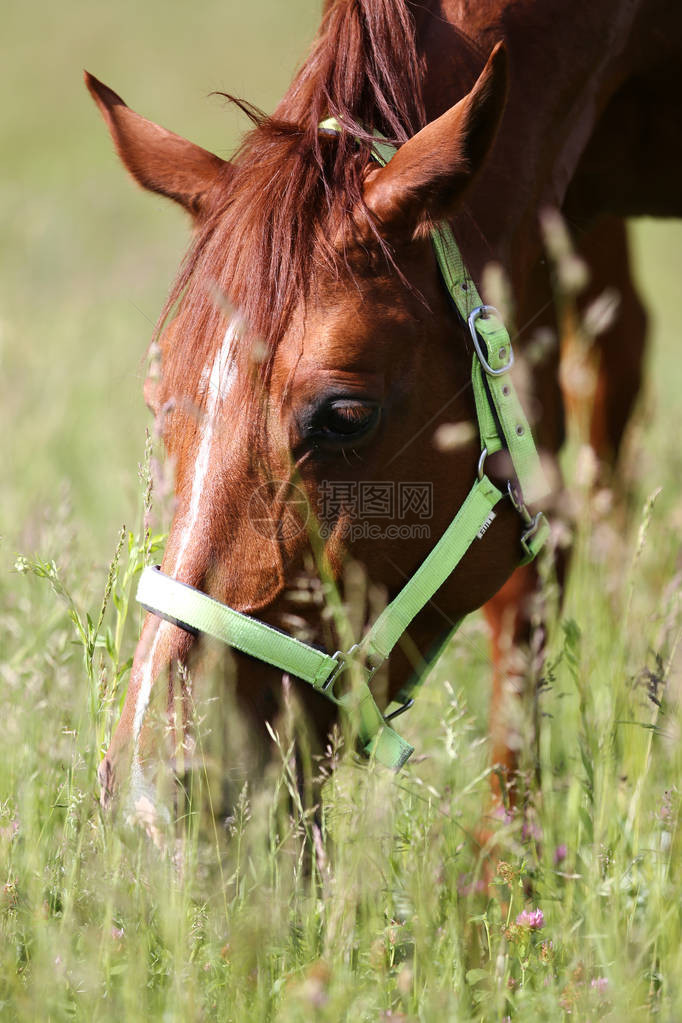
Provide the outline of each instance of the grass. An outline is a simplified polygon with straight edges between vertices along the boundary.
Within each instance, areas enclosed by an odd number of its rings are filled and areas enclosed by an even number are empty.
[[[102,818],[96,799],[95,769],[122,694],[139,613],[128,603],[135,576],[151,549],[144,538],[125,537],[111,570],[108,610],[82,608],[90,588],[66,519],[57,514],[45,525],[41,545],[61,553],[60,565],[19,559],[19,575],[3,585],[3,763],[0,772],[0,847],[2,859],[0,1006],[7,1018],[291,1020],[563,1018],[677,1018],[681,1010],[680,959],[679,709],[674,655],[680,629],[679,587],[670,555],[678,548],[677,530],[660,497],[616,535],[610,510],[583,517],[565,611],[553,628],[542,699],[541,788],[530,785],[531,815],[495,821],[500,864],[491,886],[484,888],[472,833],[488,806],[485,729],[472,697],[487,667],[482,623],[472,620],[453,652],[444,658],[405,727],[422,756],[398,778],[346,761],[327,782],[321,826],[297,802],[287,721],[277,727],[274,764],[265,779],[245,786],[229,818],[215,820],[208,810],[217,770],[212,752],[220,719],[209,693],[196,694],[203,744],[184,810],[168,828],[164,853],[139,828]],[[516,922],[521,911],[542,909],[544,925],[537,930]]]
[[[238,126],[218,107],[186,93],[224,87],[271,108],[314,26],[317,4],[259,5],[246,17],[210,1],[191,17],[197,46],[189,49],[184,14],[152,1],[143,11],[127,2],[105,13],[72,1],[43,14],[39,33],[18,4],[7,15],[7,32],[15,38],[5,69],[22,104],[2,111],[9,156],[3,164],[2,324],[0,361],[8,388],[0,414],[3,442],[3,507],[0,586],[0,713],[4,722],[0,763],[0,1013],[1,1019],[418,1020],[681,1019],[682,863],[680,844],[680,526],[682,518],[677,321],[681,229],[644,223],[632,229],[637,270],[652,313],[651,383],[628,451],[629,505],[588,499],[579,478],[571,483],[576,502],[577,545],[563,613],[552,622],[542,696],[541,783],[529,785],[530,815],[492,821],[503,865],[485,889],[473,833],[488,807],[486,710],[489,667],[485,629],[475,617],[438,666],[403,728],[420,755],[398,779],[346,761],[327,782],[319,821],[298,805],[290,752],[291,722],[278,723],[271,771],[243,789],[228,819],[209,812],[219,793],[221,716],[211,688],[196,690],[200,746],[181,812],[168,827],[164,854],[137,828],[101,817],[94,772],[121,702],[140,618],[132,598],[137,572],[160,541],[161,521],[148,538],[141,527],[146,486],[140,359],[184,243],[184,224],[170,209],[131,190],[114,162],[105,136],[77,75],[87,65],[148,114],[207,145],[222,131],[228,150]],[[540,909],[545,921],[540,929],[516,922],[519,913]]]

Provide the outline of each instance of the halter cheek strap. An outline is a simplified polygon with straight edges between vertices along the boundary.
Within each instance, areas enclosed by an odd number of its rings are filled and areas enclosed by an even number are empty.
[[[520,565],[533,559],[546,540],[549,529],[543,513],[531,516],[526,504],[539,501],[549,492],[532,435],[510,376],[514,358],[509,335],[496,310],[482,303],[475,285],[467,271],[449,225],[441,224],[432,231],[431,239],[440,271],[459,315],[468,326],[473,343],[472,380],[481,446],[478,477],[452,522],[420,567],[383,611],[360,642],[347,651],[331,655],[217,601],[207,595],[162,573],[156,566],[143,569],[136,598],[148,610],[193,633],[202,633],[305,681],[348,714],[364,754],[398,771],[414,751],[389,723],[411,705],[419,680],[413,680],[381,713],[369,688],[372,677],[417,615],[455,569],[474,542],[485,534],[494,517],[494,506],[508,495],[523,521]],[[507,493],[498,489],[484,474],[486,456],[500,450],[507,450],[515,473],[507,482]],[[372,156],[384,165],[396,151],[385,142],[377,141]],[[341,126],[331,118],[320,125],[322,131],[341,131]]]

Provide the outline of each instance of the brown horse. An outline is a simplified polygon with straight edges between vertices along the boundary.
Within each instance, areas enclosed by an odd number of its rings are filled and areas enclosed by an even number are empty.
[[[474,280],[492,259],[503,265],[513,286],[519,324],[536,320],[548,299],[537,213],[546,205],[563,209],[598,255],[599,279],[609,280],[604,257],[611,247],[633,322],[620,324],[634,370],[621,398],[608,374],[602,374],[602,446],[615,446],[637,385],[643,321],[628,277],[624,236],[618,218],[599,227],[598,217],[647,213],[680,215],[682,199],[675,172],[680,156],[682,12],[659,0],[485,1],[465,7],[454,0],[337,0],[329,4],[311,53],[271,118],[245,108],[256,124],[230,163],[141,118],[91,75],[86,77],[126,168],[141,185],[179,202],[194,218],[194,239],[163,314],[161,379],[144,387],[176,469],[176,510],[163,563],[164,572],[283,629],[301,612],[296,581],[311,574],[313,538],[299,524],[301,511],[293,495],[302,493],[324,528],[324,559],[338,580],[349,553],[391,597],[413,572],[448,525],[474,480],[480,449],[472,438],[447,451],[431,442],[439,424],[474,421],[468,339],[442,285],[427,233],[430,223],[448,218]],[[489,607],[498,662],[491,714],[494,761],[512,770],[516,756],[504,725],[501,634],[505,627],[518,639],[526,631],[525,599],[535,584],[532,567],[512,574],[519,559],[520,520],[509,502],[418,618],[391,659],[386,698],[394,694],[414,667],[414,649],[425,650],[456,620],[500,594]],[[105,803],[133,763],[138,786],[151,746],[145,715],[156,681],[190,657],[194,641],[188,633],[150,615],[145,622],[121,719],[99,773]],[[428,533],[414,529],[410,540],[362,535],[354,494],[370,481],[429,484],[433,491]],[[239,654],[236,695],[253,726],[254,748],[266,749],[265,726],[281,700],[282,674]],[[552,451],[561,442],[561,402],[554,368],[536,396],[539,438]],[[321,744],[334,719],[334,706],[293,680]],[[328,617],[312,603],[305,615],[308,631],[329,650],[340,646]],[[371,159],[371,135],[376,129],[401,147],[385,169]],[[318,128],[330,114],[348,130],[332,136]],[[252,514],[265,493],[269,511],[264,517]],[[406,525],[422,521],[408,508]],[[615,333],[604,351],[618,351]]]

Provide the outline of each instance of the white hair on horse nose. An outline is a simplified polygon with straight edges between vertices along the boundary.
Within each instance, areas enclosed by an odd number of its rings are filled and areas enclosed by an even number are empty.
[[[138,761],[138,741],[146,711],[150,700],[151,690],[154,679],[153,672],[156,653],[159,642],[163,635],[169,629],[166,622],[160,621],[154,639],[146,659],[136,701],[133,727],[134,749],[133,764]]]
[[[238,337],[239,320],[235,317],[228,325],[221,346],[215,355],[209,372],[208,363],[202,374],[202,385],[207,387],[206,409],[201,423],[200,440],[195,465],[189,505],[174,567],[168,572],[177,578],[182,568],[188,547],[198,522],[204,485],[210,462],[210,456],[214,433],[215,417],[219,407],[231,390],[236,376],[236,361],[233,354],[234,346]],[[159,640],[167,626],[161,623],[146,661],[136,701],[133,731],[136,756],[139,736],[149,701],[153,682],[155,656]]]
[[[198,519],[205,480],[208,471],[215,424],[215,416],[219,406],[226,398],[234,383],[236,375],[236,361],[232,352],[238,336],[239,319],[235,318],[228,324],[222,344],[215,356],[209,374],[207,365],[204,370],[204,379],[208,378],[207,403],[201,426],[200,439],[192,484],[190,502],[173,573],[176,577],[181,568],[186,551]]]

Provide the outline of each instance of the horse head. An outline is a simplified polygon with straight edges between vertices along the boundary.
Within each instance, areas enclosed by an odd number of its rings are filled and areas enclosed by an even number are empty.
[[[285,629],[301,617],[300,582],[331,578],[343,587],[343,567],[349,558],[363,565],[369,581],[393,596],[441,537],[475,480],[480,448],[471,383],[471,345],[442,282],[429,238],[429,226],[453,216],[486,160],[503,113],[507,86],[506,53],[497,46],[470,92],[441,116],[405,139],[385,167],[372,158],[371,125],[334,133],[319,128],[319,105],[305,114],[295,93],[271,118],[260,118],[232,164],[142,118],[92,75],[86,79],[125,166],[139,184],[182,205],[193,219],[194,241],[176,284],[160,335],[162,376],[144,389],[176,471],[176,507],[163,562],[163,572],[236,608]],[[499,589],[518,563],[520,522],[511,504],[505,506],[413,626],[412,637],[422,649]],[[189,633],[148,615],[138,644],[123,715],[99,774],[105,800],[114,792],[124,752],[140,772],[148,751],[144,716],[156,681],[176,662],[187,663],[194,642]],[[257,731],[273,712],[281,686],[281,672],[237,656],[237,692]],[[339,646],[338,627],[314,600],[305,608],[306,637],[332,650]],[[392,657],[386,696],[390,698],[414,666],[413,646]],[[303,698],[322,738],[335,708],[308,691]],[[443,424],[462,423],[455,447],[435,446],[434,433]],[[470,255],[480,266],[486,253]]]

